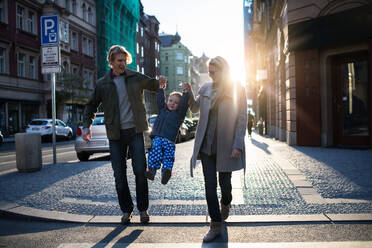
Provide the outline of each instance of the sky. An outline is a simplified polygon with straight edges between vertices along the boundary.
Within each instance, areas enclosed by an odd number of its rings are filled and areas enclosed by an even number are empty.
[[[243,7],[243,0],[232,0],[228,1],[224,0],[141,0],[144,7],[144,12],[149,15],[154,15],[160,23],[159,33],[175,34],[177,30],[181,38],[181,43],[187,46],[190,51],[196,56],[200,57],[203,53],[210,58],[217,56],[223,56],[229,63],[231,70],[232,77],[236,80],[244,81],[244,60]]]

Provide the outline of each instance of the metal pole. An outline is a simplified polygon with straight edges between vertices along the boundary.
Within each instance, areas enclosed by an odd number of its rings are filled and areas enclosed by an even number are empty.
[[[56,129],[55,125],[56,121],[56,107],[55,84],[56,82],[55,73],[53,73],[51,74],[52,84],[52,133],[53,151],[53,164],[56,164]]]

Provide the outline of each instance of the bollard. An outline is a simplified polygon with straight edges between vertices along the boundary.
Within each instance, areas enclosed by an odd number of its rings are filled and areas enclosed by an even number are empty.
[[[41,142],[41,137],[39,133],[16,133],[15,136],[16,160],[17,168],[19,172],[32,172],[41,170],[42,165]]]

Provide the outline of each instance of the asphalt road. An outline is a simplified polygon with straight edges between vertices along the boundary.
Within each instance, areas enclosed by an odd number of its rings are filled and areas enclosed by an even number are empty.
[[[9,171],[16,170],[16,153],[14,143],[4,143],[0,148],[0,173],[8,172]],[[74,147],[74,140],[69,141],[60,141],[56,142],[56,149],[57,163],[72,162],[76,162],[78,161]],[[53,163],[53,146],[51,142],[42,143],[42,161],[43,165]],[[90,157],[90,160],[109,160],[109,153],[102,153],[96,154]]]
[[[46,247],[120,247],[244,247],[279,247],[283,248],[290,247],[310,247],[314,248],[321,247],[372,247],[372,223],[310,224],[305,223],[295,224],[236,224],[226,223],[223,234],[214,244],[202,244],[202,237],[208,229],[208,225],[200,224],[151,224],[146,226],[134,224],[128,226],[109,224],[79,224],[32,221],[4,218],[0,219],[0,247],[37,247],[41,248]]]

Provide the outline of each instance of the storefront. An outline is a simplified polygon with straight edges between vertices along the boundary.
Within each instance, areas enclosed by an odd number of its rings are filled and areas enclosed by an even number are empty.
[[[0,128],[5,137],[12,135],[19,132],[24,132],[28,123],[34,118],[37,118],[39,115],[39,108],[40,104],[36,102],[22,101],[15,101],[0,99]]]

